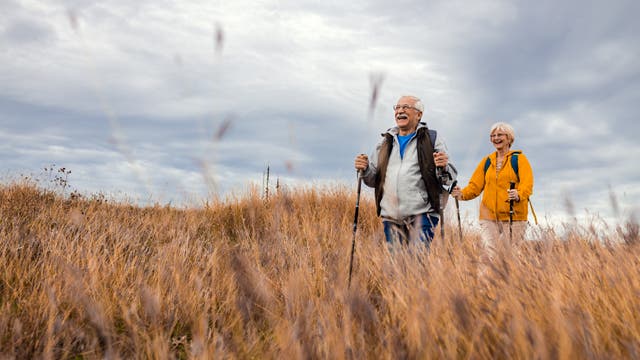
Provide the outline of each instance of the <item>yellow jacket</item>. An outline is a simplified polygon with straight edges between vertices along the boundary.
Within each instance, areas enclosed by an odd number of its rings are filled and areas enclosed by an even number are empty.
[[[520,199],[512,205],[514,210],[513,221],[526,221],[528,217],[528,200],[533,191],[533,173],[529,161],[521,152],[518,156],[518,170],[520,181],[511,165],[511,157],[516,150],[510,150],[503,160],[502,169],[496,174],[496,152],[489,155],[491,163],[485,174],[484,168],[486,157],[479,163],[466,187],[461,190],[461,200],[472,200],[483,192],[482,201],[480,207],[479,218],[483,220],[490,220],[509,221],[509,204],[507,191],[511,182],[515,182]]]

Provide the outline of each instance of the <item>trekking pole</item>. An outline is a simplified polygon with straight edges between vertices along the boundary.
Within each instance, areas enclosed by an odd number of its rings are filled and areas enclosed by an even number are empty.
[[[512,242],[512,232],[513,216],[514,212],[513,207],[514,200],[509,200],[509,228],[510,242]],[[514,189],[515,187],[515,182],[510,182],[510,190]]]
[[[439,195],[439,206],[440,228],[440,232],[441,238],[444,242],[445,235],[445,231],[444,227],[445,223],[444,214],[444,204],[445,200],[441,191]],[[440,187],[443,188],[446,181],[446,175],[450,174],[444,174],[444,167],[438,166],[436,171]],[[435,150],[434,155],[440,152]]]
[[[441,195],[443,195],[441,192],[440,196],[439,213],[440,217],[441,229],[440,227],[442,241],[445,237],[445,216],[444,212],[446,201],[456,183],[455,181],[450,188],[446,191],[447,193],[446,198]],[[451,180],[451,175],[447,173],[440,175],[440,183],[443,184],[447,181],[447,178]],[[445,168],[440,168],[443,169]]]
[[[455,199],[455,203],[457,216],[459,233],[459,239],[461,243],[462,241],[462,234],[461,223],[459,205],[459,201],[456,197]],[[450,187],[449,192],[450,195],[453,189],[457,184],[457,180],[454,180],[454,181]]]
[[[445,223],[444,214],[444,205],[443,207],[444,200],[442,194],[440,196],[440,206],[439,210],[440,220],[440,227],[441,238],[444,242],[445,236],[445,231],[444,227]]]
[[[349,270],[348,283],[348,288],[350,288],[352,274],[353,264],[355,249],[355,244],[357,228],[358,217],[359,211],[359,204],[360,200],[361,188],[363,174],[363,170],[358,170],[357,174],[358,176],[357,193],[354,218],[353,227],[353,231],[352,244],[350,258]]]

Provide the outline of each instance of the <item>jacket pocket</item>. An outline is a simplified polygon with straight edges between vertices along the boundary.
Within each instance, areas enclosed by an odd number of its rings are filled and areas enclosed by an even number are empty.
[[[498,201],[498,215],[500,219],[508,219],[509,215],[509,202],[501,199],[500,199]]]

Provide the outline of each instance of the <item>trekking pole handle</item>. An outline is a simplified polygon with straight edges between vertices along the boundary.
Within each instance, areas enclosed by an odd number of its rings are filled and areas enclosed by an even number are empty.
[[[514,200],[509,200],[510,206],[510,213],[512,216],[513,212],[513,204]],[[511,190],[515,189],[516,182],[510,182],[510,186],[509,189]]]
[[[448,192],[450,194],[451,194],[454,188],[457,184],[457,180],[454,180],[450,186]]]

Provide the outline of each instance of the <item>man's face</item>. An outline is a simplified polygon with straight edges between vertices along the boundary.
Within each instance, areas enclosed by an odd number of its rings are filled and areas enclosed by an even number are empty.
[[[416,100],[412,98],[408,97],[401,97],[398,101],[395,107],[395,120],[398,127],[401,133],[406,134],[413,132],[417,127],[422,115],[422,113],[414,107]]]

